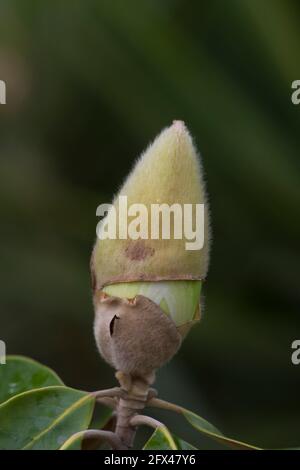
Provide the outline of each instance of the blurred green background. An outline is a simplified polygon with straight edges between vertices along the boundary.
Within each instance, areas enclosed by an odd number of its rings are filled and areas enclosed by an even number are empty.
[[[163,398],[180,403],[204,416],[229,435],[261,446],[272,447],[300,445],[299,425],[300,415],[300,368],[291,364],[291,342],[300,337],[299,298],[300,261],[299,250],[300,220],[299,150],[300,146],[300,108],[291,104],[291,82],[300,78],[300,3],[292,0],[215,0],[203,1],[163,0],[66,1],[0,0],[0,78],[7,83],[7,105],[0,107],[0,196],[1,218],[0,245],[0,338],[6,341],[8,352],[28,355],[54,368],[68,385],[90,390],[111,386],[114,382],[113,371],[98,357],[92,333],[93,316],[89,272],[89,259],[95,236],[97,205],[111,200],[136,158],[155,135],[175,118],[185,120],[203,156],[212,213],[213,239],[211,266],[204,293],[206,308],[203,322],[192,331],[176,358],[158,374],[157,385]],[[182,437],[203,448],[212,447],[170,415],[157,413]]]

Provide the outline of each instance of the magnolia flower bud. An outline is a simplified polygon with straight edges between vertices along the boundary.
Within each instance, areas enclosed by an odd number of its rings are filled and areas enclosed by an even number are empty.
[[[102,355],[110,364],[118,370],[136,376],[147,376],[166,362],[175,354],[181,343],[181,338],[173,322],[162,311],[157,304],[143,296],[137,296],[132,299],[122,299],[118,297],[111,297],[101,292],[98,300],[94,329],[97,344]]]
[[[97,240],[92,254],[91,265],[96,316],[95,325],[95,337],[101,353],[108,362],[119,370],[133,374],[143,374],[159,367],[173,356],[180,345],[181,339],[200,316],[199,301],[202,281],[206,276],[209,257],[209,236],[208,213],[201,167],[192,139],[183,122],[174,120],[173,125],[162,131],[137,162],[132,172],[128,177],[100,226],[100,236]],[[200,221],[203,230],[202,245],[201,238],[191,241],[192,227],[185,227],[186,220],[199,226],[197,205],[204,205],[204,220]],[[162,209],[162,205],[169,210],[170,224],[166,229],[171,237],[166,237],[160,226],[160,218],[153,219],[153,207]],[[133,221],[134,237],[128,237],[131,226],[127,219],[138,214],[138,220]],[[116,231],[115,240],[108,236],[114,223]],[[130,211],[124,213],[124,199]],[[185,226],[182,232],[178,233],[178,228]],[[178,214],[180,224],[176,226]],[[137,204],[142,205],[143,213]]]

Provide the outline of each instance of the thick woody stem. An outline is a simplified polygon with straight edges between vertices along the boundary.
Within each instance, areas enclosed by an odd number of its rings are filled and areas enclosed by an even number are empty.
[[[97,448],[101,440],[106,440],[114,450],[129,450],[133,445],[136,429],[140,425],[146,425],[154,427],[163,425],[149,417],[144,416],[139,413],[147,406],[151,406],[157,395],[156,389],[150,388],[155,378],[154,372],[145,377],[134,377],[119,371],[115,375],[121,386],[95,392],[91,394],[98,402],[115,410],[116,424],[115,433],[105,431],[89,430],[84,433],[85,441],[94,439],[96,443],[91,448]]]
[[[120,371],[115,374],[116,375],[116,376],[121,386],[122,393],[117,406],[117,421],[115,433],[122,443],[122,444],[128,448],[132,448],[136,432],[136,426],[131,423],[132,418],[140,413],[145,407],[148,399],[150,387],[154,380],[154,373],[150,376],[141,378],[142,377],[133,377]]]

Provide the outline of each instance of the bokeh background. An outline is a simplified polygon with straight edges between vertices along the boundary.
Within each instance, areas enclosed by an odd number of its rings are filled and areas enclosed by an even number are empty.
[[[89,272],[89,259],[95,236],[97,205],[110,201],[137,157],[155,135],[175,118],[185,120],[203,156],[212,214],[213,244],[210,273],[205,288],[205,315],[201,324],[192,331],[176,358],[158,374],[157,385],[162,396],[196,411],[231,436],[265,447],[299,446],[300,405],[299,400],[300,368],[291,364],[291,342],[300,337],[299,298],[300,261],[299,250],[300,222],[299,150],[300,146],[300,108],[291,104],[291,82],[300,78],[300,4],[295,0],[211,0],[207,1],[159,0],[118,0],[44,1],[0,0],[0,78],[7,82],[7,104],[0,107],[0,199],[1,219],[0,242],[0,338],[6,341],[8,352],[28,355],[54,368],[68,385],[88,390],[111,386],[114,382],[113,371],[98,357],[92,333],[93,316]],[[182,437],[203,448],[213,447],[177,419],[163,413],[157,415]]]

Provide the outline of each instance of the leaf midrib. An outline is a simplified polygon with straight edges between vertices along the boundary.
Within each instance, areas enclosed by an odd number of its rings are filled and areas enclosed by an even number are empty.
[[[78,400],[70,406],[62,413],[57,417],[53,421],[50,426],[49,426],[31,439],[26,445],[21,448],[22,451],[28,449],[36,442],[48,432],[60,423],[63,419],[74,411],[82,405],[86,401],[87,401],[93,398],[89,393],[88,395],[84,396]],[[21,395],[28,395],[32,393],[41,393],[46,390],[50,391],[51,390],[56,391],[54,390],[60,391],[63,389],[70,391],[74,391],[78,392],[78,390],[73,390],[73,389],[61,386],[57,385],[59,386],[54,386],[46,387],[34,390],[29,390],[9,399],[5,402],[0,404],[0,408],[4,408],[8,403],[17,399],[20,399]]]
[[[67,415],[72,413],[72,412],[80,407],[84,402],[89,400],[92,399],[91,395],[88,395],[83,397],[74,403],[70,406],[62,413],[56,418],[53,421],[50,426],[49,426],[42,431],[37,435],[32,438],[30,442],[28,442],[23,448],[22,446],[22,450],[26,450],[30,448],[30,447],[44,436],[48,432],[57,426]],[[42,390],[41,388],[39,391]]]

